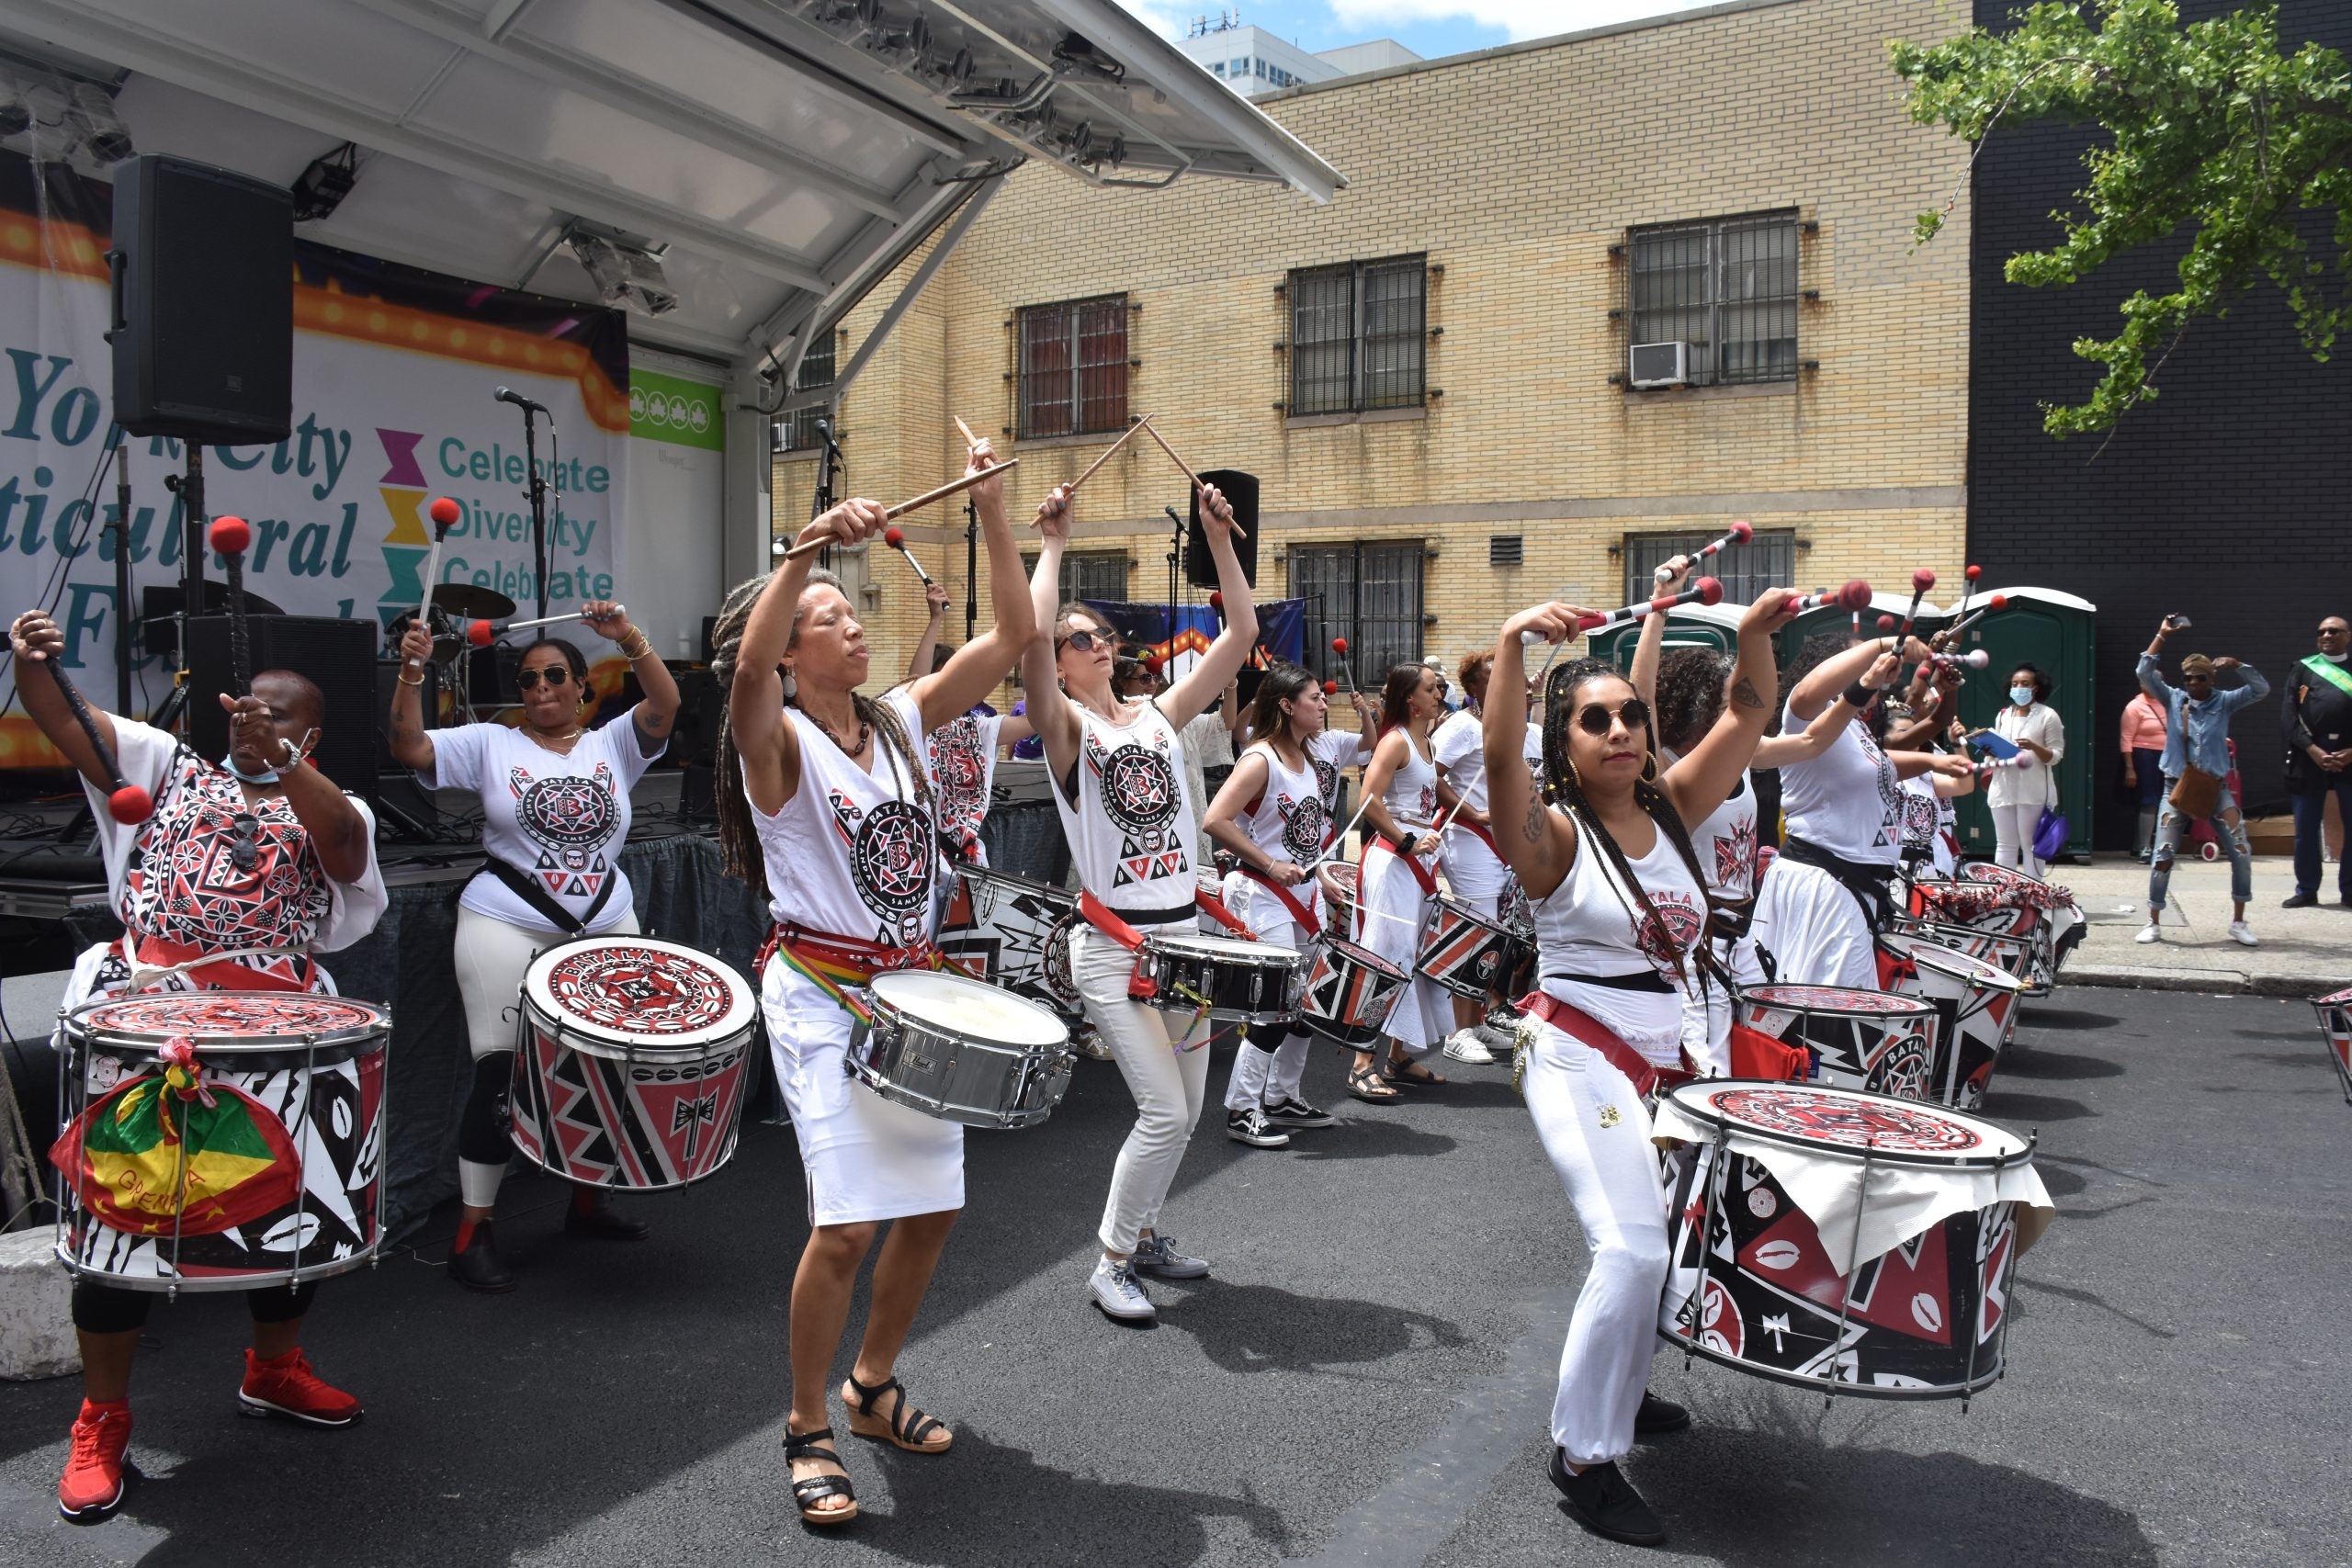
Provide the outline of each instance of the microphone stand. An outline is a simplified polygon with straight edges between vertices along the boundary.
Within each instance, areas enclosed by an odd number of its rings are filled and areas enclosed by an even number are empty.
[[[202,610],[205,581],[203,562],[207,523],[201,446],[192,440],[186,446],[186,471],[182,476],[166,476],[165,484],[182,502],[184,535],[181,578],[181,603],[177,615],[177,666],[174,679],[175,694],[181,696],[183,710],[190,675],[188,658],[189,621]]]
[[[840,469],[846,466],[830,419],[819,418],[813,422],[820,441],[816,483],[811,498],[810,521],[835,505],[835,490]],[[831,569],[832,547],[829,543],[819,552],[819,565]]]
[[[129,522],[131,502],[127,439],[118,435],[116,453],[118,474],[117,517],[101,531],[113,533],[115,544],[114,577],[117,609],[115,627],[117,713],[127,716],[130,714],[132,639],[130,635],[132,587]]]
[[[532,513],[536,614],[542,618],[547,615],[548,560],[546,530],[547,521],[547,484],[536,460],[536,407],[525,401],[520,405],[526,421],[526,498]]]
[[[977,567],[978,529],[976,502],[971,492],[967,491],[965,508],[967,514],[967,589],[965,611],[966,642],[969,643],[975,636],[977,615]]]
[[[1167,629],[1170,649],[1165,662],[1172,666],[1178,632],[1180,568],[1186,530],[1186,521],[1170,505],[1163,508],[1174,526],[1168,558],[1169,587]]]

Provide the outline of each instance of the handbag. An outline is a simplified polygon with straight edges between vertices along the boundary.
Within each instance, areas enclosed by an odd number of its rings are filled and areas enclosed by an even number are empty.
[[[2040,813],[2033,839],[2033,852],[2037,861],[2045,864],[2054,861],[2064,850],[2069,839],[2069,821],[2065,815],[2046,805]]]
[[[2193,819],[2210,818],[2220,803],[2223,782],[2221,776],[2193,765],[2186,765],[2166,797],[2169,804],[2183,815]]]

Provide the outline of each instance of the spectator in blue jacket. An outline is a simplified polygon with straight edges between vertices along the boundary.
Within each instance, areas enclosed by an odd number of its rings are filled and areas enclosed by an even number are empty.
[[[2180,660],[2181,688],[2169,685],[2160,674],[2160,658],[2168,636],[2186,626],[2184,618],[2168,616],[2137,662],[2140,686],[2165,715],[2165,740],[2160,765],[2166,784],[2149,881],[2149,921],[2135,940],[2143,944],[2162,941],[2161,917],[2177,850],[2193,817],[2205,817],[2230,857],[2233,914],[2227,934],[2244,947],[2258,945],[2245,918],[2252,882],[2251,854],[2240,804],[2226,782],[2232,766],[2228,737],[2232,714],[2267,696],[2271,686],[2259,671],[2231,656],[2216,660],[2194,653]],[[2217,692],[2213,674],[2226,668],[2242,671],[2243,684]]]

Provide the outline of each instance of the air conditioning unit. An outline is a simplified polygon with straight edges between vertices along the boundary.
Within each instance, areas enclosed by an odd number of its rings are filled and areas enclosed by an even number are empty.
[[[1688,385],[1688,343],[1678,341],[1632,344],[1629,351],[1629,384],[1636,389]]]

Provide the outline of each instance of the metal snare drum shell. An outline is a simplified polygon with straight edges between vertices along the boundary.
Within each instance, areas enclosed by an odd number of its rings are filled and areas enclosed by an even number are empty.
[[[1000,1043],[939,1029],[876,998],[869,1020],[854,1020],[844,1069],[879,1097],[933,1118],[976,1128],[1011,1130],[1037,1125],[1048,1118],[1066,1095],[1073,1059],[1066,1041],[1054,1049]]]

